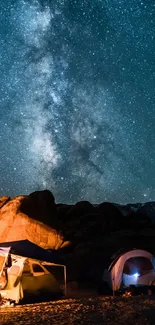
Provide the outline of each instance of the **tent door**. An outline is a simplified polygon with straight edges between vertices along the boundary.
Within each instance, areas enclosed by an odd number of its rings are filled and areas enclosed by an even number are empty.
[[[6,264],[8,260],[10,248],[11,247],[3,248],[0,247],[0,290],[4,289],[5,285],[6,287],[7,281],[7,273]]]

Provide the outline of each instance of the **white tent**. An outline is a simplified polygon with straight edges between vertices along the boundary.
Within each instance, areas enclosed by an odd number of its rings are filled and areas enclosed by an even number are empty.
[[[0,296],[5,299],[9,299],[14,301],[17,303],[25,297],[27,296],[48,295],[53,298],[54,297],[62,296],[62,285],[64,289],[64,294],[66,294],[66,266],[64,265],[41,261],[41,260],[10,254],[10,247],[6,248],[0,247]],[[62,279],[56,277],[59,272],[59,276],[61,270]]]
[[[122,254],[119,258],[112,262],[112,263],[109,268],[105,270],[103,276],[102,281],[107,282],[113,291],[117,291],[118,290],[122,287],[127,287],[131,285],[155,285],[155,269],[154,258],[152,254],[144,250],[143,250],[136,249],[132,250]]]

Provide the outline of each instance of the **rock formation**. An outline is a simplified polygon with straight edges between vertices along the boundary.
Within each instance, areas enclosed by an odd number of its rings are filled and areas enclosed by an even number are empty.
[[[43,191],[41,192],[35,192],[27,196],[18,196],[13,199],[9,199],[5,201],[0,210],[0,242],[5,242],[17,240],[27,239],[44,248],[59,249],[63,243],[63,237],[60,230],[56,222],[56,207],[52,193],[48,191]]]

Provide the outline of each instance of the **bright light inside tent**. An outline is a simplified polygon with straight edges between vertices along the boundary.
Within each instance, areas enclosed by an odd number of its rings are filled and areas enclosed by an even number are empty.
[[[135,273],[132,275],[136,278],[140,277],[139,276],[139,273]]]

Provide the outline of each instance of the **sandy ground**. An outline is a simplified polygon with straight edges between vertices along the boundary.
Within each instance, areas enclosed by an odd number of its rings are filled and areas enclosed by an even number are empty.
[[[129,325],[155,325],[155,301],[153,297],[145,296],[147,297],[140,297],[94,297],[93,298],[89,297],[72,299],[67,299],[51,302],[45,302],[27,305],[24,305],[13,307],[0,308],[0,325],[47,325],[94,325],[98,325],[102,324],[113,325],[122,324]]]

